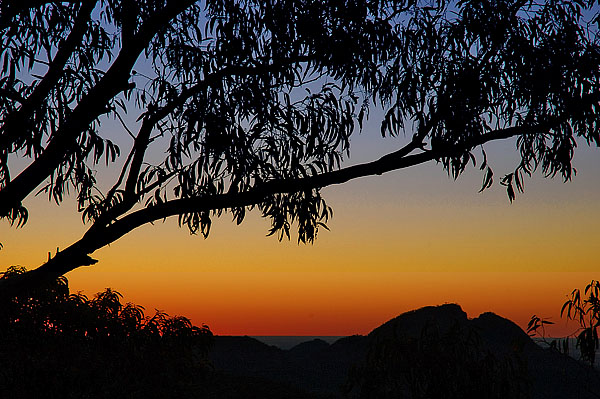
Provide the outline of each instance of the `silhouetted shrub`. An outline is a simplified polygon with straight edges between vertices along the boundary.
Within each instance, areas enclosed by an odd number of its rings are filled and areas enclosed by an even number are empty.
[[[198,384],[208,371],[207,351],[212,340],[212,334],[207,326],[196,327],[184,316],[171,317],[157,310],[152,317],[145,315],[142,307],[129,303],[122,305],[120,293],[109,288],[90,299],[81,293],[69,294],[68,281],[62,277],[51,283],[34,289],[15,297],[0,299],[0,398],[54,398],[108,398],[125,397],[130,398],[197,397]],[[8,278],[25,272],[24,268],[10,267],[1,277]]]

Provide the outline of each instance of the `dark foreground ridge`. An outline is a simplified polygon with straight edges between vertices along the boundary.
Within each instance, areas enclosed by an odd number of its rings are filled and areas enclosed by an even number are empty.
[[[586,365],[555,350],[541,348],[516,324],[493,313],[485,313],[471,320],[456,303],[423,308],[402,314],[375,329],[367,336],[355,336],[343,338],[330,345],[318,339],[300,344],[288,350],[282,350],[249,337],[216,337],[209,356],[222,383],[219,390],[208,395],[217,398],[270,397],[323,398],[531,398],[535,399],[600,398],[600,375]]]

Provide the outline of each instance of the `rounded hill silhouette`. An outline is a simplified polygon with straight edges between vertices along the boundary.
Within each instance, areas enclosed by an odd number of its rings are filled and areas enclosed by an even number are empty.
[[[343,338],[330,345],[321,340],[307,341],[287,351],[263,344],[249,337],[215,337],[214,349],[209,356],[217,370],[227,373],[232,378],[258,379],[263,382],[271,381],[300,389],[307,398],[505,398],[560,399],[573,397],[580,398],[597,398],[600,391],[600,375],[585,364],[553,350],[540,347],[518,326],[509,320],[488,311],[471,320],[457,303],[437,306],[430,306],[404,313],[378,327],[366,336],[355,336]]]

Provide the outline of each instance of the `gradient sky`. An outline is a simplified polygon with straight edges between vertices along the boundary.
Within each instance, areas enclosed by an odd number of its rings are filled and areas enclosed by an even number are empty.
[[[214,221],[208,240],[179,228],[175,219],[140,228],[92,256],[101,261],[93,267],[82,268],[67,274],[72,291],[82,291],[89,296],[109,286],[124,294],[124,301],[143,305],[150,314],[155,307],[170,314],[190,317],[195,324],[207,324],[216,335],[337,335],[364,334],[398,314],[422,306],[456,302],[473,318],[488,310],[515,321],[524,328],[533,313],[558,323],[548,333],[555,336],[571,333],[576,327],[561,321],[559,313],[567,294],[574,288],[582,288],[592,279],[600,279],[598,256],[600,237],[600,151],[583,146],[577,151],[574,165],[579,172],[572,182],[564,183],[558,178],[545,179],[538,175],[526,181],[526,191],[510,204],[503,188],[497,184],[483,193],[478,193],[482,176],[477,168],[470,168],[457,182],[447,176],[440,165],[429,164],[324,189],[324,196],[335,213],[329,231],[321,230],[314,245],[300,245],[266,236],[269,224],[254,211],[240,227],[235,225],[228,214]],[[0,224],[1,249],[0,262],[4,267],[17,264],[32,268],[47,260],[47,252],[68,246],[86,231],[72,199],[58,207],[42,195],[25,201],[31,215],[25,228],[12,228],[6,223]],[[398,147],[394,139],[382,139],[370,130],[354,138],[352,163],[363,161]],[[514,142],[507,141],[486,148],[497,179],[516,165]]]

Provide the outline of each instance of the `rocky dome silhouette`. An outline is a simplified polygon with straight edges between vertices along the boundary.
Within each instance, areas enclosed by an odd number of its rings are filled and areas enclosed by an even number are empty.
[[[254,378],[266,383],[271,381],[278,386],[294,387],[293,397],[328,398],[442,397],[446,399],[454,397],[517,397],[538,399],[597,398],[600,393],[600,377],[597,372],[584,364],[557,351],[540,347],[518,326],[509,320],[488,311],[471,320],[458,304],[446,304],[438,306],[430,306],[404,313],[374,329],[366,336],[355,336],[343,338],[330,345],[321,340],[305,342],[289,350],[282,350],[248,337],[215,337],[215,345],[210,357],[216,369],[233,378]],[[411,392],[411,381],[418,384],[429,383],[429,388]],[[433,387],[431,381],[441,382]]]

